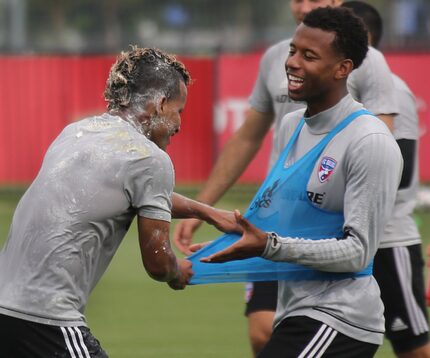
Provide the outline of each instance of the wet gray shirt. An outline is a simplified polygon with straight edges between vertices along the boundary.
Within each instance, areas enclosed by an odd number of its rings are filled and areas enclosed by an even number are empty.
[[[105,271],[136,214],[153,219],[170,221],[171,198],[174,182],[173,168],[169,156],[136,130],[132,125],[118,117],[105,114],[71,124],[65,128],[48,149],[39,173],[18,204],[13,219],[8,239],[0,255],[0,313],[45,324],[70,326],[85,325],[84,310],[89,294]]]
[[[392,135],[384,123],[373,116],[363,115],[353,121],[330,142],[318,160],[308,184],[309,197],[316,206],[329,211],[343,212],[345,220],[344,229],[348,233],[346,239],[340,240],[333,238],[316,241],[302,239],[282,238],[279,245],[273,247],[268,243],[263,256],[274,261],[285,261],[309,266],[323,271],[338,272],[355,272],[364,269],[376,253],[387,221],[393,208],[397,188],[401,178],[402,160],[400,151]],[[377,344],[382,344],[384,328],[383,306],[378,285],[373,276],[335,281],[280,281],[275,325],[286,317],[304,315],[325,323],[346,335],[361,341]],[[335,106],[312,117],[305,118],[306,123],[302,129],[296,143],[285,164],[289,166],[298,160],[323,138],[334,126],[353,112],[364,107],[348,94]],[[304,109],[286,115],[279,130],[278,138],[274,145],[274,151],[276,158],[288,142],[304,113]],[[328,179],[321,181],[319,175],[319,166],[323,157],[329,157],[336,164]]]
[[[397,101],[399,105],[399,114],[394,117],[394,128],[393,133],[396,140],[403,139],[413,140],[417,141],[416,151],[413,166],[413,173],[412,180],[409,186],[398,190],[393,214],[387,225],[380,247],[383,248],[414,245],[421,243],[420,236],[417,226],[413,217],[413,213],[417,200],[417,194],[419,186],[418,163],[419,120],[418,117],[415,98],[411,91],[404,81],[397,76],[393,74],[393,78],[395,87]]]
[[[252,107],[257,111],[267,113],[274,112],[273,141],[277,140],[281,120],[286,114],[305,107],[304,103],[296,102],[288,97],[288,83],[285,70],[285,63],[289,54],[291,38],[271,46],[264,54],[261,60],[257,79],[249,100]],[[348,79],[348,89],[355,99],[364,105],[368,110],[377,115],[398,113],[397,103],[395,99],[394,87],[390,70],[381,52],[369,46],[367,55],[361,66],[352,72]],[[269,166],[270,168],[274,162],[274,153],[272,149]]]

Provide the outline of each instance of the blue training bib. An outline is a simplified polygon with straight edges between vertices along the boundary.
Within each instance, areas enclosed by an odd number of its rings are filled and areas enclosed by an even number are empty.
[[[317,160],[332,138],[356,118],[364,114],[372,114],[366,110],[359,110],[349,115],[333,129],[315,146],[292,166],[285,168],[284,164],[290,151],[294,145],[305,122],[301,120],[287,145],[282,152],[276,163],[254,197],[244,216],[253,224],[264,231],[273,231],[284,237],[296,237],[314,240],[330,238],[343,238],[344,213],[331,212],[315,207],[307,197],[307,184]],[[199,260],[223,249],[237,241],[241,236],[237,234],[225,234],[188,258],[193,264],[194,275],[191,280],[191,284],[285,280],[336,280],[355,277],[367,276],[372,274],[373,261],[362,272],[344,273],[324,272],[305,266],[283,262],[275,262],[259,257],[222,263],[203,263]]]

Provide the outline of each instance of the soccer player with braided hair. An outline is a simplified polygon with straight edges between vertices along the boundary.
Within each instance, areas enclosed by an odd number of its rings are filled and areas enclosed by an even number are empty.
[[[21,199],[15,211],[8,239],[0,255],[0,357],[98,357],[108,357],[99,343],[92,335],[85,321],[84,310],[90,293],[105,271],[135,217],[137,221],[140,249],[144,268],[153,279],[166,283],[173,289],[183,289],[193,274],[190,261],[176,258],[168,241],[171,217],[194,217],[202,219],[224,230],[233,230],[236,226],[232,213],[215,209],[173,193],[174,175],[172,163],[165,151],[171,137],[180,130],[181,112],[185,105],[190,76],[185,66],[174,57],[156,49],[134,47],[129,51],[123,52],[111,69],[105,90],[108,112],[78,121],[67,126],[49,147],[38,175]]]

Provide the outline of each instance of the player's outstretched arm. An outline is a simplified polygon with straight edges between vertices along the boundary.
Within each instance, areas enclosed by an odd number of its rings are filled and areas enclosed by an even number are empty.
[[[178,260],[172,250],[170,245],[169,236],[170,223],[162,220],[156,220],[138,216],[138,227],[139,239],[142,261],[145,268],[150,277],[158,281],[167,282],[172,289],[183,289],[189,282],[193,274],[191,261],[185,260]]]
[[[273,121],[273,114],[259,112],[250,107],[246,114],[245,122],[226,144],[214,166],[208,179],[204,186],[195,199],[199,201],[211,205],[215,204],[219,199],[236,181],[245,170],[258,151]],[[174,242],[178,249],[184,253],[189,254],[188,248],[192,242],[192,237],[194,233],[200,225],[201,221],[194,219],[187,219],[178,223],[174,232]]]
[[[172,216],[175,218],[193,218],[198,219],[199,223],[202,220],[214,226],[219,230],[223,232],[242,232],[241,228],[237,223],[233,212],[214,208],[210,206],[185,197],[177,193],[173,193],[172,198]],[[178,248],[180,247],[182,252],[188,255],[192,252],[188,249],[191,243],[191,239],[189,243],[177,243]]]
[[[243,217],[241,213],[236,209],[235,214],[237,222],[243,229],[243,235],[239,240],[227,248],[200,260],[203,262],[210,263],[219,263],[228,261],[246,259],[252,257],[261,256],[266,248],[268,237],[267,233],[261,230],[256,227]]]

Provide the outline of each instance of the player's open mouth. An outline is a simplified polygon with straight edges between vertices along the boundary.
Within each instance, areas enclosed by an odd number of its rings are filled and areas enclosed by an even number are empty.
[[[302,87],[303,83],[304,83],[304,79],[301,78],[293,75],[292,74],[288,74],[288,80],[289,86],[288,84],[289,90],[296,90]]]

